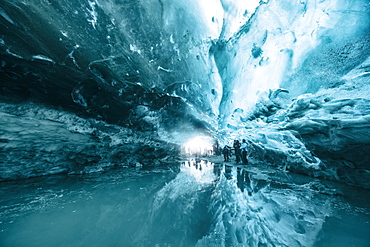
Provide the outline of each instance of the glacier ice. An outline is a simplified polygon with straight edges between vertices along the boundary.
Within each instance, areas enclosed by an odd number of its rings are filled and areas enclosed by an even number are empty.
[[[67,245],[184,246],[364,246],[368,243],[370,169],[370,56],[370,6],[368,0],[161,0],[157,1],[147,0],[1,0],[0,5],[0,155],[0,245]],[[181,151],[203,151],[208,154],[211,144],[230,145],[235,138],[248,140],[248,166],[226,165],[216,156],[186,160]]]
[[[26,104],[30,101],[69,111],[85,118],[93,118],[140,131],[154,132],[164,140],[181,144],[190,138],[189,131],[194,127],[194,135],[207,133],[225,143],[234,138],[249,138],[262,152],[255,157],[264,158],[283,155],[285,163],[268,158],[271,162],[313,175],[345,181],[352,184],[365,186],[368,174],[367,159],[359,159],[368,149],[368,140],[369,40],[369,6],[366,0],[261,1],[217,0],[179,2],[171,0],[153,1],[119,1],[75,0],[67,3],[60,1],[4,1],[0,3],[1,100],[11,104]],[[347,177],[349,171],[356,175]]]

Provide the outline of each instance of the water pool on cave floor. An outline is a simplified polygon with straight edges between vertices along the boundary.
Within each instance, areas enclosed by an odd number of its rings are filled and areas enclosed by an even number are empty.
[[[0,194],[0,246],[256,246],[263,244],[271,246],[367,246],[370,241],[369,235],[370,223],[370,191],[292,174],[274,173],[273,169],[265,170],[254,167],[243,168],[201,161],[187,160],[180,165],[180,170],[157,168],[147,169],[129,168],[112,170],[102,173],[69,176],[65,175],[56,175],[2,183]]]

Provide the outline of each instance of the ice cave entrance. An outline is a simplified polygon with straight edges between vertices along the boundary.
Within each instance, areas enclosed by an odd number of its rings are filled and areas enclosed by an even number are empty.
[[[182,149],[184,154],[193,155],[204,155],[208,154],[212,151],[213,147],[213,142],[214,142],[213,138],[206,136],[197,136],[191,138],[183,144]]]

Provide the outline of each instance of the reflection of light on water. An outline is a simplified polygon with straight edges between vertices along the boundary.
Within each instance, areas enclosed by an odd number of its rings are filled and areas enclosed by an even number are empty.
[[[213,139],[210,137],[202,136],[198,136],[194,138],[193,138],[188,141],[183,145],[183,149],[186,154],[201,155],[209,154],[212,150],[212,144]]]
[[[195,178],[195,182],[202,184],[207,184],[211,183],[215,180],[215,176],[213,172],[213,163],[211,163],[207,161],[202,160],[199,162],[197,162],[193,160],[189,161],[184,161],[184,166],[182,166],[181,171],[188,174],[191,177]]]

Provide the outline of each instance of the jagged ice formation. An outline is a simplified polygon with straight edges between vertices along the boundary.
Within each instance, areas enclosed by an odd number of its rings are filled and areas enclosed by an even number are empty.
[[[268,0],[256,1],[228,0],[188,1],[160,0],[156,1],[106,0],[76,0],[67,2],[56,0],[34,1],[3,0],[0,4],[0,51],[1,55],[0,82],[2,127],[0,133],[2,153],[1,179],[18,177],[17,171],[9,170],[8,165],[25,148],[13,149],[14,140],[21,137],[22,129],[29,129],[26,119],[41,127],[53,119],[59,123],[43,128],[55,133],[55,129],[62,129],[59,136],[73,142],[74,137],[65,132],[74,117],[65,112],[71,112],[88,121],[100,121],[119,126],[115,131],[127,135],[128,129],[167,141],[181,143],[191,130],[195,133],[208,132],[224,143],[234,138],[246,138],[252,142],[251,158],[315,176],[342,181],[355,185],[370,188],[369,146],[370,140],[369,100],[370,6],[367,0],[287,1]],[[107,143],[114,148],[127,136],[118,136],[118,142],[107,141],[99,136],[100,144],[81,144],[80,149],[91,150]],[[113,162],[109,152],[85,151],[94,156],[98,153],[95,163],[104,164]],[[54,167],[46,167],[40,174],[68,169],[72,166],[61,161]],[[48,151],[49,140],[41,138],[36,150]],[[47,112],[47,115],[28,115],[23,111],[31,105],[35,112]],[[28,155],[22,158],[26,163],[36,158]],[[54,118],[55,110],[68,117]],[[103,133],[101,127],[90,130]],[[30,170],[25,177],[37,174]],[[79,129],[74,134],[87,134]],[[47,131],[42,136],[50,136]],[[45,106],[54,110],[45,110]]]

